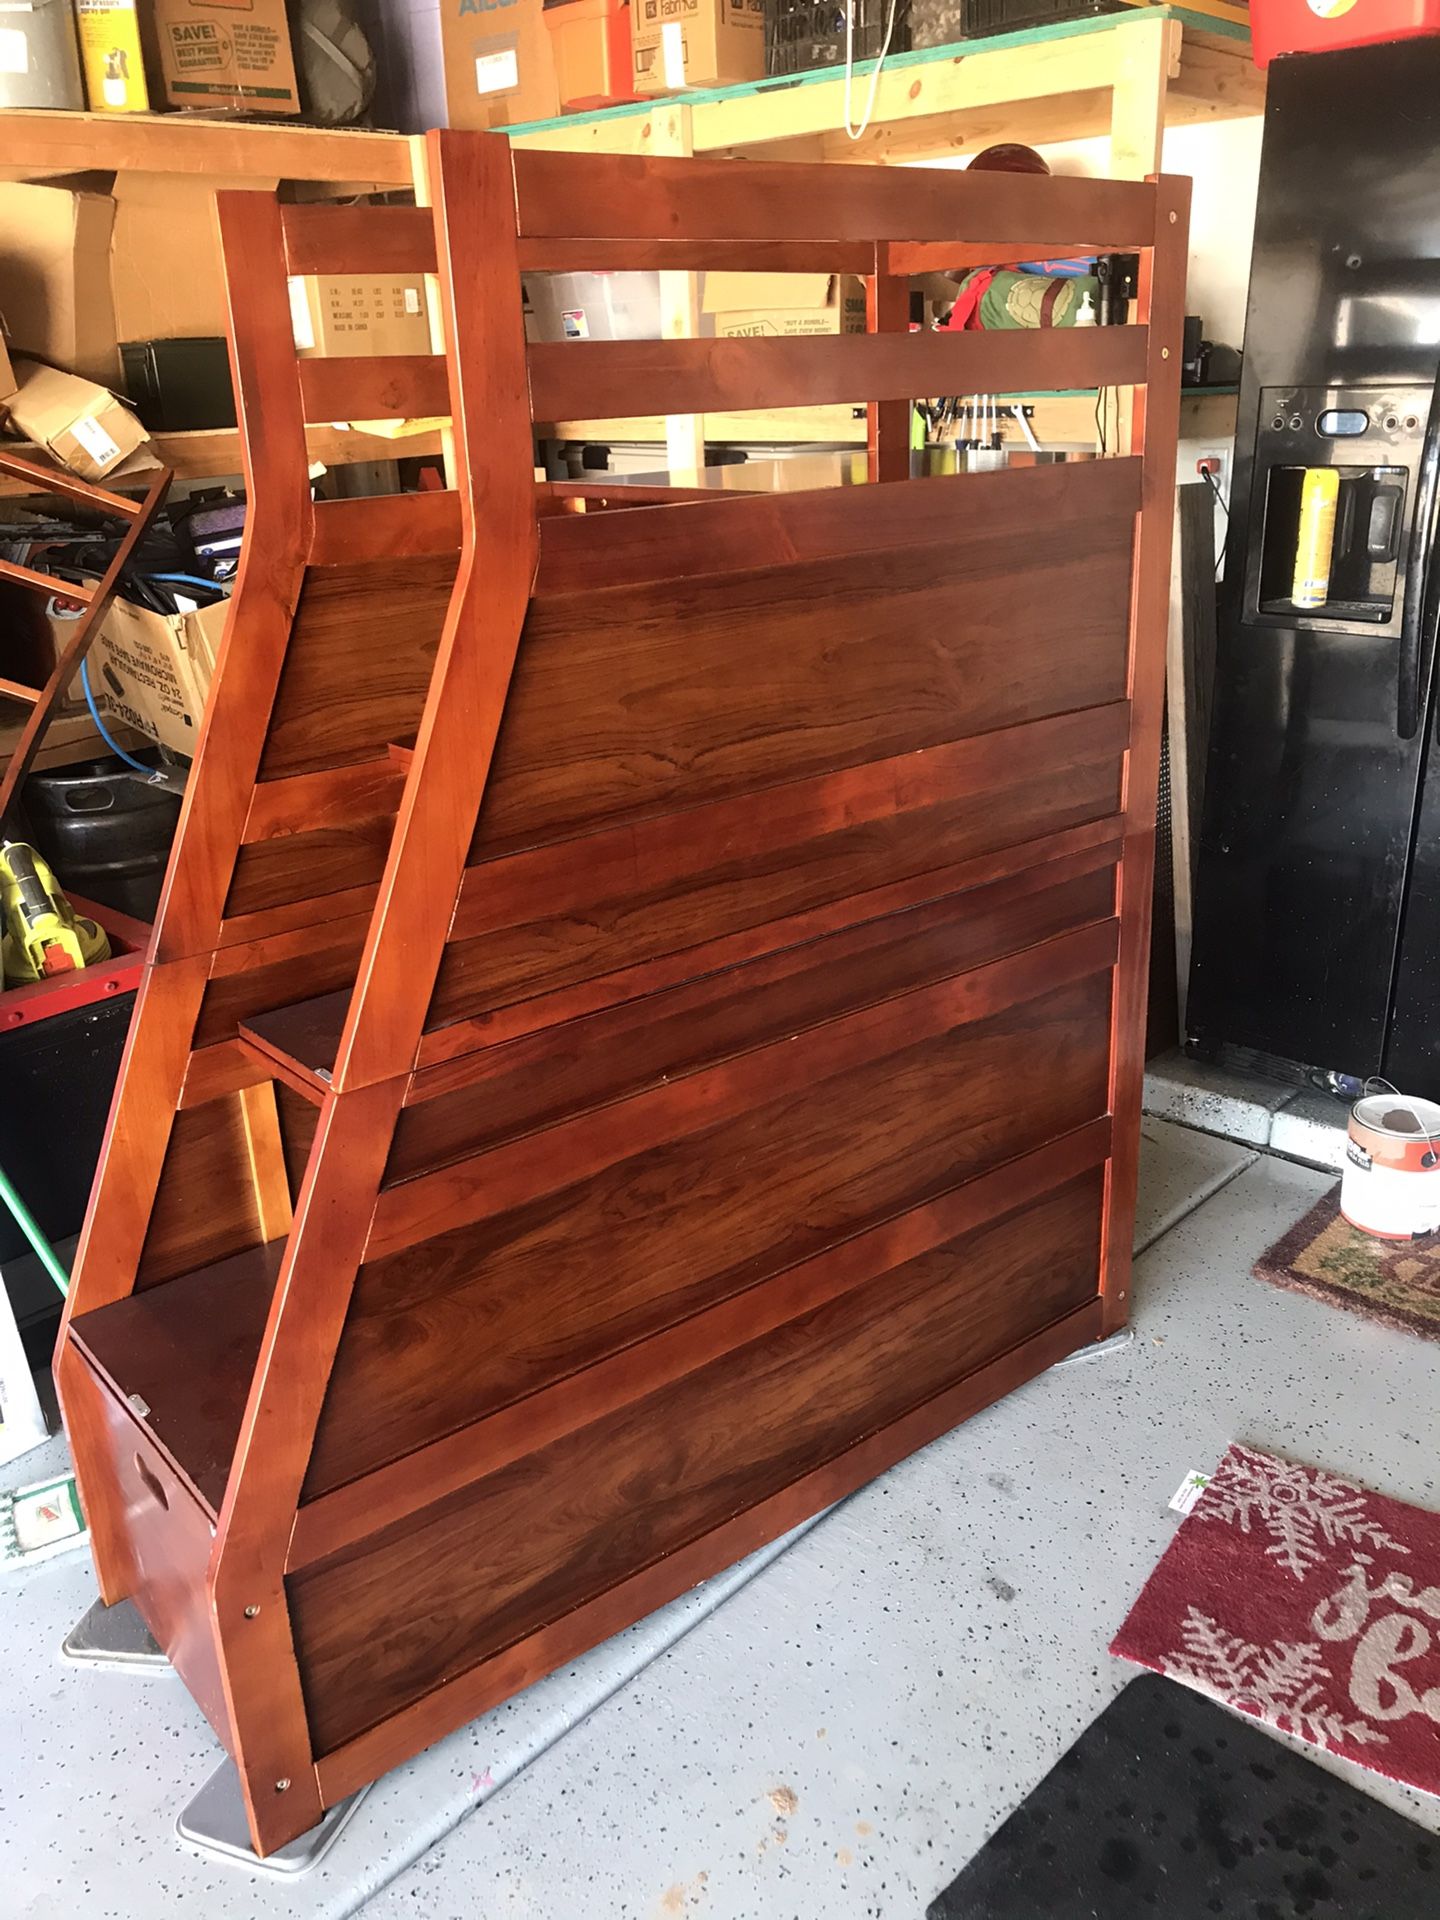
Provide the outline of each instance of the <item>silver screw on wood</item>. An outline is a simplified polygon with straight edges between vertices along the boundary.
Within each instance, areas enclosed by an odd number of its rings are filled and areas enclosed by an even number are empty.
[[[258,1615],[260,1609],[257,1604],[249,1604],[244,1609],[244,1617],[247,1619],[252,1619]]]
[[[278,1792],[283,1792],[289,1789],[291,1782],[288,1777],[283,1777],[275,1782],[275,1790]]]

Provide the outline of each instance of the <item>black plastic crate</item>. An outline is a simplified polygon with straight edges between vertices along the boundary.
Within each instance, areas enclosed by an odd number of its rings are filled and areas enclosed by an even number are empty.
[[[911,0],[909,47],[923,49],[1076,19],[1127,11],[1125,0]]]
[[[846,53],[846,0],[765,0],[766,70],[768,75],[785,75],[844,65]],[[890,0],[855,0],[854,59],[858,62],[879,57],[890,15]],[[908,50],[910,0],[895,0],[897,11],[888,51],[892,54]]]

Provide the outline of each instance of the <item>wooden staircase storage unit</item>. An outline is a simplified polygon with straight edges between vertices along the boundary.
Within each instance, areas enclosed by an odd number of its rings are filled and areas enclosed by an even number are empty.
[[[285,206],[254,192],[218,197],[250,514],[238,580],[70,1297],[58,1374],[104,1598],[132,1597],[237,1763],[261,1853],[310,1828],[325,1806],[843,1494],[1127,1314],[1186,240],[1187,184],[514,152],[495,135],[429,136],[429,208]],[[730,496],[537,486],[533,419],[867,401],[872,486]],[[872,331],[810,340],[525,343],[519,274],[584,267],[863,272]],[[910,481],[907,402],[915,394],[1134,386],[1137,450],[1125,458]],[[909,334],[907,276],[958,261],[1106,249],[1142,253],[1140,324],[1076,332]],[[296,359],[285,275],[380,267],[438,275],[445,353],[429,359]],[[454,491],[311,503],[305,421],[433,412],[453,419]]]

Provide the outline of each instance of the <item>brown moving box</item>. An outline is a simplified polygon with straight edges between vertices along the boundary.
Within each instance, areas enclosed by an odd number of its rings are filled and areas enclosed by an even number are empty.
[[[262,115],[294,115],[301,111],[284,0],[151,0],[151,28],[157,44],[165,99],[173,107],[216,108]]]
[[[775,337],[789,338],[858,333],[866,331],[866,294],[863,280],[849,276],[808,273],[773,274],[734,272],[709,272],[705,277],[701,311],[711,317],[716,338]]]
[[[107,389],[94,382],[34,362],[19,360],[14,366],[19,385],[4,403],[12,426],[23,437],[46,449],[60,463],[89,481],[152,469],[160,464],[149,450],[149,435],[131,411]]]
[[[552,39],[543,17],[543,0],[441,0],[441,26],[447,118],[451,128],[483,129],[557,117],[561,110]]]
[[[0,323],[13,351],[28,353],[106,385],[118,379],[119,361],[109,262],[116,206],[107,195],[44,185],[0,181]]]
[[[223,601],[190,613],[165,616],[118,599],[112,604],[90,654],[89,671],[92,690],[103,713],[177,753],[193,757],[229,605]]]
[[[426,355],[433,351],[424,276],[344,276],[291,276],[289,283],[292,326],[296,348],[300,356]]]
[[[764,78],[764,0],[632,0],[632,41],[635,92],[645,94],[730,84]]]
[[[126,170],[116,174],[113,187],[113,237],[108,244],[108,267],[113,305],[113,338],[122,341],[217,336],[226,332],[226,304],[214,200],[215,192],[244,188],[273,192],[279,182],[272,176],[168,175]]]

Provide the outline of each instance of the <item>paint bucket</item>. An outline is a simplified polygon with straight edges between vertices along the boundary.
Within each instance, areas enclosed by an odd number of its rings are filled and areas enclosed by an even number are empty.
[[[1440,1104],[1387,1092],[1365,1096],[1351,1110],[1340,1203],[1341,1213],[1350,1224],[1376,1237],[1406,1241],[1440,1229]]]

